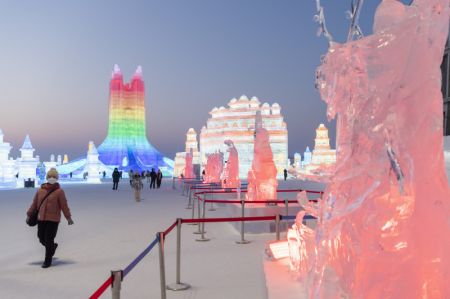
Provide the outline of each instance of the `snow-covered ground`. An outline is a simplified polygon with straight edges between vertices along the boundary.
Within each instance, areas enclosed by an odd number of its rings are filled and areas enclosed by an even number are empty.
[[[25,223],[25,213],[36,190],[24,189],[0,192],[0,298],[46,298],[87,298],[108,277],[110,270],[123,269],[154,239],[156,232],[165,230],[177,217],[190,218],[191,211],[185,209],[187,199],[172,189],[169,180],[163,182],[162,190],[143,189],[143,202],[136,203],[127,180],[122,180],[117,191],[113,191],[110,182],[99,185],[69,184],[64,186],[75,223],[72,227],[65,220],[61,222],[56,240],[59,244],[53,266],[47,269],[41,269],[44,252],[36,237],[36,228],[30,228]],[[245,238],[253,242],[246,245],[235,245],[240,236],[228,223],[206,224],[207,237],[212,239],[208,242],[195,242],[196,235],[191,234],[197,226],[183,225],[182,238],[182,264],[181,280],[192,285],[190,290],[179,292],[167,292],[167,298],[266,298],[262,258],[266,242],[274,239],[274,234],[249,235]],[[160,298],[158,252],[156,247],[125,279],[122,286],[122,298]],[[176,234],[175,230],[166,238],[166,280],[168,284],[175,282],[175,246]],[[280,183],[279,188],[306,188],[304,182],[290,180]],[[220,208],[215,212],[208,212],[210,217],[223,216],[224,208]],[[109,289],[102,298],[111,297]],[[319,185],[307,187],[319,189]]]

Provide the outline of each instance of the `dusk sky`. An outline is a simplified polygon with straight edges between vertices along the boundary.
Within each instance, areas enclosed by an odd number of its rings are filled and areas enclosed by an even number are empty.
[[[13,147],[12,157],[16,156],[26,134],[30,134],[31,140],[41,160],[47,160],[50,154],[69,154],[70,159],[85,155],[89,139],[98,146],[107,135],[109,81],[112,68],[116,62],[121,67],[125,81],[129,80],[138,65],[142,65],[146,89],[147,134],[151,143],[168,157],[173,158],[175,152],[184,150],[185,134],[190,126],[199,132],[209,116],[208,112],[215,106],[225,106],[231,98],[243,95],[258,97],[261,102],[279,102],[289,131],[289,155],[303,151],[307,145],[313,146],[315,129],[322,122],[329,126],[334,146],[334,124],[326,123],[325,106],[314,87],[315,70],[327,48],[326,38],[316,36],[318,25],[314,22],[315,0],[270,0],[110,1],[27,1],[0,1],[0,36],[1,40],[0,61],[0,127]],[[350,25],[345,13],[350,7],[350,0],[323,0],[329,29],[336,40],[344,41]],[[374,11],[380,0],[366,0],[361,17],[361,26],[365,34],[370,34]]]

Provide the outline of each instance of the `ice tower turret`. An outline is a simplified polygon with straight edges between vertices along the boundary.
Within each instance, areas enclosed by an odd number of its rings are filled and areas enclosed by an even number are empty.
[[[139,65],[130,83],[124,83],[122,74],[118,65],[115,65],[112,74],[110,85],[109,108],[109,124],[107,137],[104,141],[98,148],[99,160],[106,165],[111,166],[118,167],[125,170],[149,170],[152,168],[160,168],[166,175],[171,174],[173,166],[170,159],[166,158],[151,145],[147,139],[146,132],[145,105],[145,93],[144,82],[142,78],[142,69]],[[122,165],[125,158],[128,162],[126,166]]]
[[[27,135],[22,146],[20,149],[21,157],[17,159],[18,175],[17,185],[19,188],[24,187],[24,180],[30,180],[35,181],[35,185],[37,188],[38,177],[37,179],[36,171],[38,164],[38,160],[33,154],[35,150],[32,145],[29,135]]]

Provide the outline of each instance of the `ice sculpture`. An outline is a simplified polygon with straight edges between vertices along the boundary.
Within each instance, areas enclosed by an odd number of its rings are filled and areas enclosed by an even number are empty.
[[[193,152],[192,147],[189,152],[190,153],[186,153],[186,157],[185,160],[186,160],[184,172],[184,178],[188,179],[192,179],[196,177],[194,172],[193,163]]]
[[[259,110],[256,114],[255,123],[255,129],[254,152],[252,166],[248,173],[248,184],[247,199],[251,201],[260,200],[272,200],[277,198],[277,188],[278,184],[277,179],[277,170],[273,160],[273,156],[269,141],[269,134],[267,130],[263,128],[261,113]]]
[[[173,168],[173,161],[166,158],[159,152],[148,142],[146,134],[145,103],[145,93],[144,82],[142,78],[142,67],[138,67],[130,83],[124,84],[122,74],[118,66],[115,64],[110,83],[109,110],[109,124],[107,137],[102,144],[98,147],[99,159],[104,165],[117,167],[126,171],[130,169],[135,170],[151,170],[151,168],[160,169],[167,175],[172,174]],[[125,167],[122,162],[126,156],[128,162]]]
[[[99,160],[99,154],[95,145],[93,141],[89,141],[87,156],[86,160],[85,171],[87,174],[87,182],[92,184],[93,183],[101,183],[100,177],[101,167],[102,165]]]
[[[335,175],[328,186],[319,210],[319,223],[316,233],[316,248],[308,253],[309,258],[317,255],[314,268],[307,277],[311,298],[450,298],[450,198],[444,166],[443,151],[441,75],[440,68],[449,27],[449,0],[415,0],[409,7],[395,0],[384,0],[377,9],[373,35],[344,44],[332,43],[318,71],[318,87],[323,99],[328,105],[328,117],[333,118],[338,114],[337,129],[338,151]]]
[[[10,150],[11,152],[12,147],[9,142],[4,142],[4,134],[0,128],[0,188],[14,188],[16,181],[15,174],[16,176],[15,167],[15,161],[9,158]]]
[[[237,188],[241,186],[241,183],[239,177],[239,158],[237,149],[234,145],[233,141],[229,140],[225,140],[224,142],[228,147],[228,158],[223,172],[222,179],[222,188]]]
[[[186,155],[192,148],[193,152],[193,161],[194,169],[199,169],[200,165],[200,153],[198,149],[197,135],[196,131],[191,127],[186,134],[185,151],[181,152],[177,152],[175,156],[174,163],[173,177],[179,177],[183,171],[185,167],[185,161]]]
[[[220,182],[221,174],[222,176],[223,166],[223,153],[219,151],[220,152],[209,154],[207,156],[207,162],[205,168],[204,182],[207,183],[211,183],[215,182],[216,183]]]
[[[35,186],[38,187],[38,179],[36,171],[38,164],[38,159],[34,157],[34,152],[35,150],[32,145],[29,135],[26,135],[23,145],[20,149],[21,157],[17,159],[18,176],[17,183],[17,187],[21,188],[25,186],[24,181],[27,180],[35,181]]]

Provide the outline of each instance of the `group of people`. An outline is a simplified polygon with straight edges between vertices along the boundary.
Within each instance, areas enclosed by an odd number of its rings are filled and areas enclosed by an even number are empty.
[[[152,167],[152,171],[145,171],[141,172],[130,170],[129,172],[130,186],[133,188],[136,201],[140,201],[140,193],[144,186],[143,180],[147,179],[147,183],[149,183],[150,189],[160,188],[162,182],[163,176],[162,172],[159,168],[157,172]],[[116,167],[112,173],[113,185],[113,190],[117,190],[119,181],[121,177],[120,173]]]

